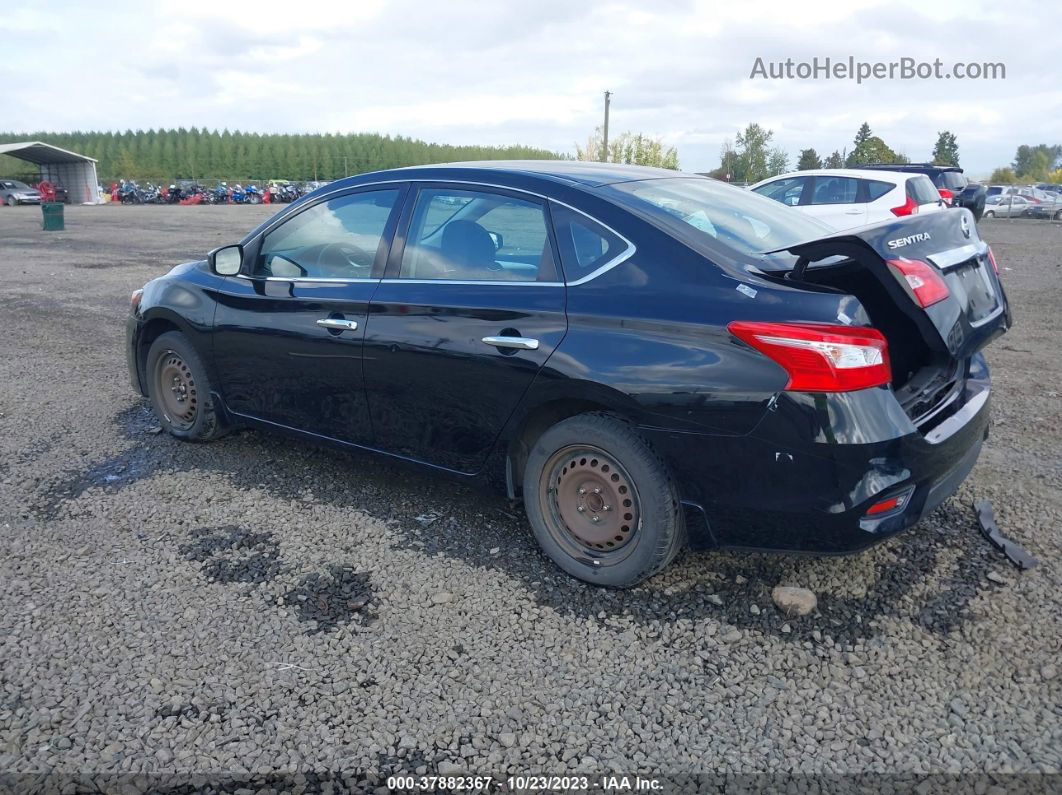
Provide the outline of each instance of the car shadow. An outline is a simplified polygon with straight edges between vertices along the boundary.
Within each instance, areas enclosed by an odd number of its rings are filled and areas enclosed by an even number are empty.
[[[810,616],[787,618],[772,605],[770,591],[777,584],[802,585],[807,578],[846,579],[858,558],[800,558],[714,550],[685,552],[665,571],[634,589],[620,591],[586,585],[561,572],[539,552],[521,508],[505,498],[368,454],[350,454],[294,440],[278,446],[273,435],[242,430],[213,445],[189,445],[160,432],[145,401],[118,412],[114,421],[123,436],[133,442],[126,450],[79,470],[68,470],[44,485],[30,510],[44,520],[57,516],[63,506],[92,487],[113,493],[141,480],[172,470],[222,474],[238,487],[262,489],[282,500],[307,500],[356,509],[389,523],[401,547],[418,549],[428,558],[442,556],[479,568],[500,571],[524,589],[536,604],[576,618],[596,620],[619,631],[630,621],[641,623],[710,619],[741,629],[797,641],[830,639],[846,645],[881,633],[881,618],[902,618],[934,634],[945,635],[970,618],[969,604],[988,584],[984,575],[997,560],[977,532],[971,512],[951,500],[912,530],[868,552],[854,575],[865,580],[856,594],[818,590],[818,607]]]

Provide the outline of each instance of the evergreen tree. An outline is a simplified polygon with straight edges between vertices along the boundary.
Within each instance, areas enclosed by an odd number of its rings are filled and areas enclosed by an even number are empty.
[[[835,150],[832,154],[827,157],[823,164],[823,168],[832,169],[839,169],[844,167],[844,159],[839,151]]]
[[[959,166],[958,146],[955,134],[948,131],[943,131],[938,133],[938,138],[932,153],[932,162],[939,165],[944,165]]]
[[[820,158],[814,148],[810,148],[801,151],[797,166],[797,170],[806,170],[821,169],[823,166]]]

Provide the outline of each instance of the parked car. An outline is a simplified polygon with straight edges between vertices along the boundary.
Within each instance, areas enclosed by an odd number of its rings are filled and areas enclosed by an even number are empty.
[[[1045,219],[1062,220],[1062,196],[1049,192],[1045,192],[1045,198],[1040,201],[1031,201],[1026,212],[1028,217]]]
[[[947,204],[954,207],[963,207],[970,210],[978,221],[982,217],[988,194],[984,186],[977,183],[969,182],[961,168],[957,166],[947,166],[928,163],[913,163],[909,164],[872,164],[860,167],[868,169],[879,169],[909,173],[919,173],[929,177]]]
[[[1029,215],[1030,208],[1036,205],[1024,196],[1010,194],[993,196],[988,200],[983,217],[1025,217]]]
[[[927,177],[893,172],[831,169],[792,172],[769,178],[750,186],[749,190],[797,209],[837,230],[854,228],[921,212],[935,212],[945,209],[938,192]]]
[[[8,179],[0,179],[0,201],[9,206],[14,206],[22,204],[40,204],[42,199],[40,192],[20,181]]]
[[[153,280],[132,295],[126,345],[134,389],[149,397],[162,428],[181,440],[208,441],[239,425],[260,428],[416,463],[461,481],[493,484],[524,503],[532,531],[545,553],[567,573],[592,583],[627,587],[662,569],[692,537],[696,545],[826,553],[857,552],[908,527],[951,495],[973,467],[988,429],[990,380],[982,348],[1007,330],[1011,317],[992,254],[966,210],[906,216],[843,234],[774,201],[714,180],[667,170],[599,163],[528,161],[413,167],[344,178],[284,208],[245,237]]]

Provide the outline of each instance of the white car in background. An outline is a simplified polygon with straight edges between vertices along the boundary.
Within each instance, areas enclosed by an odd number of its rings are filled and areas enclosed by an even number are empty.
[[[939,212],[947,209],[932,181],[926,175],[878,170],[838,169],[825,169],[794,172],[769,178],[750,186],[749,189],[814,217],[836,230],[855,228],[916,213]]]

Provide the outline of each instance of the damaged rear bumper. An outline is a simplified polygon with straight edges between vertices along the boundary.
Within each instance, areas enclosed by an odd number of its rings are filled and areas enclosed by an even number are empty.
[[[972,358],[962,394],[949,415],[927,430],[915,428],[889,389],[871,389],[841,394],[783,393],[756,429],[748,436],[726,437],[647,431],[653,442],[680,474],[682,499],[705,519],[702,538],[693,538],[696,545],[841,555],[865,549],[915,524],[954,493],[973,469],[988,433],[990,412],[990,378],[982,354]],[[867,514],[870,507],[896,496],[901,504],[876,514]]]

